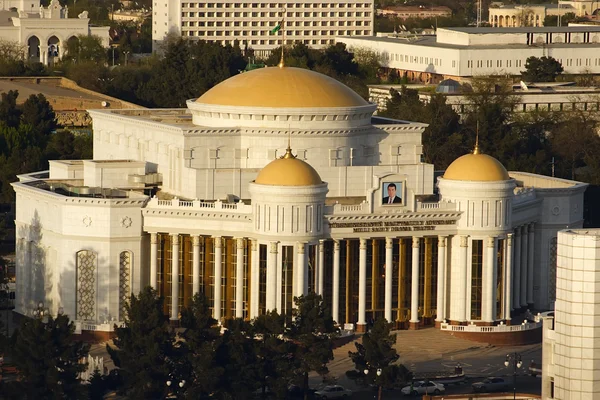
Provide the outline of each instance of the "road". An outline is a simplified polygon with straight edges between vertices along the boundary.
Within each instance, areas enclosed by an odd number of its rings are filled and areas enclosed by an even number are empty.
[[[517,393],[540,394],[541,392],[541,379],[525,375],[519,375],[517,378]],[[466,383],[459,385],[446,385],[446,394],[464,394],[473,393],[471,386],[471,384],[480,380],[477,378],[469,378]],[[377,390],[356,390],[351,398],[354,400],[370,400],[377,399]],[[404,397],[408,399],[413,398],[410,396],[403,396],[400,390],[386,391],[382,391],[382,400],[396,400]],[[507,380],[512,383],[512,377],[506,377]]]

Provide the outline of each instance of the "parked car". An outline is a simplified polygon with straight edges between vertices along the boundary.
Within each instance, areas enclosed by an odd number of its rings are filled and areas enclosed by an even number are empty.
[[[436,394],[440,394],[445,392],[445,388],[443,384],[438,383],[431,381],[417,381],[412,384],[401,389],[402,395],[417,395]]]
[[[326,386],[322,389],[315,392],[315,397],[318,399],[327,399],[348,398],[352,395],[352,391],[344,388],[344,387],[337,385],[329,385],[331,386]]]
[[[490,377],[481,382],[476,382],[472,384],[472,389],[473,387],[474,392],[487,392],[506,391],[509,389],[509,385],[503,378],[493,377]]]

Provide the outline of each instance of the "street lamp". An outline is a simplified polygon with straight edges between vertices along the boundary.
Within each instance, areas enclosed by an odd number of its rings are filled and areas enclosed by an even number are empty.
[[[522,362],[521,355],[516,352],[511,355],[507,354],[504,364],[507,367],[512,364],[513,368],[513,400],[517,399],[516,398],[516,385],[517,369],[521,368],[522,366]]]
[[[376,373],[377,377],[378,391],[378,400],[381,400],[382,394],[382,386],[379,378],[382,374],[382,370],[381,368],[377,368]],[[367,365],[367,369],[366,367],[363,372],[364,372],[365,376],[369,376],[368,375],[370,371]]]
[[[47,315],[48,311],[48,310],[44,308],[44,303],[40,301],[37,305],[37,307],[33,309],[33,316],[36,318],[42,319]]]
[[[184,380],[178,381],[180,382],[176,385],[175,386],[176,381],[171,377],[170,379],[166,381],[166,384],[169,389],[170,387],[171,389],[172,385],[175,392],[175,398],[176,398],[180,397],[177,395],[177,385],[181,390],[185,385],[186,381]],[[171,398],[173,397],[168,397]]]

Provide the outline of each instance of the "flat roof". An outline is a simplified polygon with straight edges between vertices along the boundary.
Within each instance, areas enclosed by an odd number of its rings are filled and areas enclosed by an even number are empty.
[[[600,32],[600,26],[562,26],[560,27],[456,27],[440,28],[437,30],[445,30],[465,33],[470,34],[504,34],[527,33],[562,33],[585,32]]]
[[[432,35],[415,36],[411,39],[405,36],[393,37],[371,37],[343,36],[338,38],[344,38],[363,41],[388,43],[421,46],[450,49],[529,49],[543,46],[535,44],[529,45],[525,43],[519,44],[492,44],[462,45],[437,42],[436,37]],[[546,48],[575,48],[579,47],[589,49],[593,49],[600,48],[600,42],[596,43],[560,43],[542,44]],[[595,29],[600,33],[600,27]],[[512,28],[499,28],[502,29],[514,29]]]

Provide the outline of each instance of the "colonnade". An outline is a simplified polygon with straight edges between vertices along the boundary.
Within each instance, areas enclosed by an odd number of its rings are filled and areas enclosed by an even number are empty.
[[[545,20],[546,15],[537,14],[530,12],[525,13],[519,10],[518,14],[504,15],[498,15],[493,13],[494,9],[490,9],[489,24],[493,27],[526,27],[530,26],[537,27],[543,26],[544,18]]]
[[[514,241],[513,273],[512,280],[513,287],[512,296],[512,303],[507,305],[507,308],[515,310],[531,306],[534,302],[533,293],[534,269],[535,227],[535,223],[529,223],[515,228],[513,237]]]
[[[224,237],[209,237],[210,247],[211,272],[201,272],[207,256],[201,253],[201,235],[191,235],[191,250],[181,251],[179,234],[170,234],[170,260],[165,259],[160,263],[170,262],[170,280],[164,288],[168,290],[170,319],[177,322],[182,301],[180,279],[191,280],[192,295],[211,285],[211,304],[214,318],[220,322],[223,317],[254,318],[271,309],[285,314],[293,307],[292,298],[313,291],[323,296],[331,310],[333,319],[340,324],[356,323],[359,330],[365,328],[369,320],[377,315],[392,321],[404,322],[413,329],[422,324],[425,317],[429,323],[477,321],[490,324],[500,320],[511,320],[511,310],[519,309],[533,303],[534,224],[518,227],[506,236],[471,239],[467,235],[428,237],[333,239],[287,244],[276,241],[260,241],[244,238],[228,238],[228,259],[226,273],[223,249]],[[150,285],[158,290],[160,283],[158,233],[150,233]],[[191,267],[189,273],[182,274],[180,254],[191,254]],[[385,244],[384,263],[379,259],[379,248]],[[229,300],[236,302],[226,314],[223,308],[229,307]],[[452,242],[456,247],[449,253]],[[223,291],[228,293],[225,301]]]

